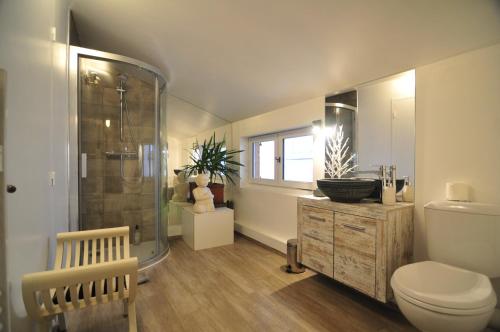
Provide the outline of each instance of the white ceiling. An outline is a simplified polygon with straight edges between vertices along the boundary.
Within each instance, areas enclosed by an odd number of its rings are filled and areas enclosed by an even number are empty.
[[[500,0],[423,0],[415,1],[393,0],[200,0],[75,0],[72,8],[84,46],[129,56],[151,63],[164,71],[169,78],[169,93],[229,121],[234,121],[287,105],[347,88],[360,83],[432,62],[455,54],[500,42]]]

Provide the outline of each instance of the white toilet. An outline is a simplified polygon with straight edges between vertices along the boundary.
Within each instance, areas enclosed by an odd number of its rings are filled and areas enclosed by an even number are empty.
[[[425,207],[425,216],[427,228],[427,244],[429,257],[433,260],[406,265],[396,270],[391,279],[391,284],[398,306],[409,321],[421,331],[434,332],[448,331],[452,332],[470,332],[483,330],[487,325],[494,311],[497,302],[496,295],[488,277],[500,277],[500,207],[486,204],[444,201],[446,202],[430,202]]]

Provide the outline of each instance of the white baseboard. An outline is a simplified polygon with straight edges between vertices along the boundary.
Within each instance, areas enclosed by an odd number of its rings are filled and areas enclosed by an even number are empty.
[[[238,232],[259,242],[283,253],[286,253],[286,241],[269,235],[239,223],[235,222],[234,229]],[[168,225],[168,236],[182,236],[182,225]]]
[[[168,235],[169,237],[174,236],[178,236],[182,235],[182,225],[169,225],[168,228]]]
[[[281,252],[286,254],[286,241],[269,235],[239,223],[235,222],[235,231],[236,231],[257,241],[263,243],[263,244]]]

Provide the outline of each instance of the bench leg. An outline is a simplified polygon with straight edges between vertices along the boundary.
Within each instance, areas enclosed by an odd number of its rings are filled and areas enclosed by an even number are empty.
[[[64,313],[59,313],[57,317],[58,325],[58,331],[66,331],[67,329],[65,319]]]
[[[125,298],[123,301],[123,316],[126,317],[128,316],[128,302]]]
[[[128,306],[128,314],[129,328],[129,332],[137,332],[136,310],[135,305],[135,301],[131,303],[129,301]]]

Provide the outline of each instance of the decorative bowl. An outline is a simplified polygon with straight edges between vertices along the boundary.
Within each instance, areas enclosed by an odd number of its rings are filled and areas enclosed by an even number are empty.
[[[333,201],[344,202],[358,202],[365,198],[369,197],[375,189],[375,179],[350,178],[346,178],[344,179],[325,179],[317,180],[317,183],[319,190]]]

